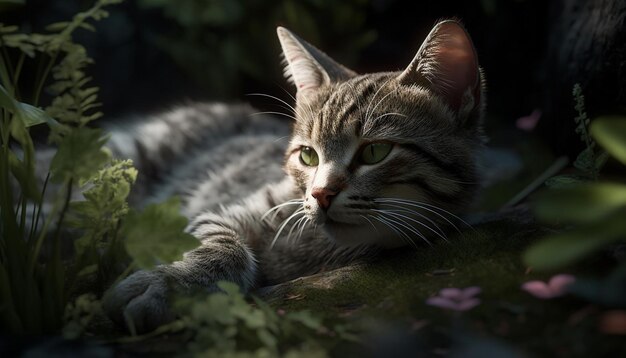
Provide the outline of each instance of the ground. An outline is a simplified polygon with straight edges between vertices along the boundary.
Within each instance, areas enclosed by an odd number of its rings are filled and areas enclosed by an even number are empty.
[[[425,246],[410,250],[405,249],[386,252],[368,264],[358,264],[265,288],[254,292],[281,314],[308,309],[313,315],[323,317],[329,328],[336,324],[357,328],[360,343],[341,344],[330,350],[331,355],[342,356],[346,354],[374,356],[478,356],[613,356],[626,353],[623,337],[603,334],[598,328],[600,309],[570,295],[547,300],[538,299],[520,288],[522,284],[531,280],[547,280],[553,273],[539,273],[524,265],[521,257],[526,246],[553,230],[535,223],[527,208],[523,207],[484,218],[482,222],[451,236],[449,243],[441,242],[432,247]],[[482,301],[474,308],[461,313],[426,304],[426,300],[447,287],[464,288],[477,285],[483,291],[476,296]],[[177,352],[181,343],[177,338],[161,338],[157,342],[121,345],[122,351],[136,354]],[[564,272],[575,273],[585,270],[578,267]]]

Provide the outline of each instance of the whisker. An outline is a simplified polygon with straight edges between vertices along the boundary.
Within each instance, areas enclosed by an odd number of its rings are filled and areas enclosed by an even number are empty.
[[[271,249],[274,247],[275,243],[282,232],[286,226],[291,220],[292,219],[298,215],[304,214],[304,209],[300,209],[283,221],[282,225],[278,229],[277,233],[271,243],[270,248]]]
[[[299,241],[302,236],[302,235],[307,224],[311,222],[310,218],[309,218],[305,216],[306,219],[301,226],[298,236],[297,241]]]
[[[372,97],[372,99],[370,100],[366,109],[365,118],[367,122],[370,117],[369,112],[370,114],[370,108],[372,104],[376,98],[378,94],[392,79],[388,79],[383,85],[382,84]]]
[[[398,227],[397,222],[393,221],[391,221],[391,223],[389,218],[385,216],[380,215],[378,216],[373,216],[373,218],[385,224],[389,227],[395,232],[408,244],[416,248],[417,248],[417,244],[413,241],[409,235],[402,230],[402,227]]]
[[[378,120],[387,116],[392,115],[400,116],[406,118],[407,116],[403,114],[394,112],[390,112],[392,113],[386,113],[379,116],[374,119],[374,121]]]
[[[261,93],[250,93],[246,95],[249,96],[260,96],[267,97],[273,99],[274,99],[285,105],[290,109],[295,112],[295,108],[285,101],[275,96],[267,94]]]
[[[468,223],[460,217],[442,208],[435,205],[422,202],[412,201],[414,200],[401,199],[397,199],[397,200],[408,203],[412,203],[429,207],[439,210],[449,215],[462,223],[472,230],[476,231],[473,227],[473,226]]]
[[[296,221],[291,227],[287,235],[287,238],[290,242],[291,236],[291,234],[293,230],[297,228],[299,224],[305,220],[307,218],[306,215],[304,215]]]
[[[386,199],[382,200],[378,199],[375,199],[374,202],[383,203],[393,203],[401,205],[406,205],[416,207],[430,212],[440,217],[453,227],[454,229],[460,233],[462,233],[460,229],[452,222],[447,218],[440,213],[428,208],[429,207],[424,206],[414,203],[409,203],[400,201],[393,199]]]
[[[250,116],[260,115],[267,114],[279,115],[284,116],[291,119],[296,120],[297,120],[295,116],[280,112],[274,111],[266,111],[262,112],[258,112],[250,114]]]
[[[376,227],[369,218],[363,215],[361,215],[359,216],[365,219],[365,220],[369,222],[372,227],[378,232],[378,229]]]
[[[384,225],[388,227],[397,234],[400,238],[404,240],[405,242],[410,243],[410,240],[407,241],[405,237],[406,235],[403,231],[399,231],[394,225],[388,222],[379,216],[371,215],[372,218],[380,222]]]
[[[442,239],[447,242],[449,242],[449,241],[446,236],[435,230],[429,226],[419,221],[408,216],[397,213],[397,211],[391,210],[387,210],[386,213],[393,216],[403,218],[409,220],[418,224],[426,228],[438,236]],[[379,210],[375,210],[373,211],[377,211]]]
[[[287,90],[283,87],[279,85],[277,86],[282,90],[295,102],[296,102],[296,98]]]
[[[375,112],[377,107],[389,96],[395,93],[393,92],[395,91],[391,91],[383,97],[379,101],[372,109],[370,115],[370,116]]]
[[[307,113],[310,117],[311,121],[315,119],[315,116],[311,106],[307,99],[305,97],[304,101],[300,101],[303,102],[308,108],[308,113]],[[288,91],[282,87],[278,86],[295,102],[293,103],[298,103],[297,99]],[[296,111],[294,107],[292,107],[295,115]]]
[[[280,137],[274,140],[274,143],[278,142],[282,140],[291,137],[289,136],[284,136]]]
[[[417,215],[426,220],[430,223],[438,230],[440,234],[445,235],[444,231],[437,225],[437,223],[426,216],[422,214],[415,210],[411,210],[403,206],[391,204],[383,203],[381,203],[381,205],[388,206],[394,208],[400,209],[399,211],[403,212]],[[394,210],[390,210],[388,211],[392,211]]]
[[[378,211],[382,214],[385,215],[389,215],[385,218],[405,228],[409,231],[417,235],[418,236],[431,246],[432,246],[432,244],[420,231],[415,228],[410,226],[405,223],[400,219],[390,217],[390,215],[385,212],[383,211]]]
[[[271,212],[278,210],[286,206],[302,204],[305,201],[302,199],[293,199],[286,202],[277,205],[271,208],[263,214],[260,220],[264,220]]]

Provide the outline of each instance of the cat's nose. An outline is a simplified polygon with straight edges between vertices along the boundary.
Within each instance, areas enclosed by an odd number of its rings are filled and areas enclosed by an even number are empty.
[[[317,201],[319,205],[323,210],[327,210],[331,203],[332,198],[336,196],[338,192],[328,188],[313,188],[311,194]]]

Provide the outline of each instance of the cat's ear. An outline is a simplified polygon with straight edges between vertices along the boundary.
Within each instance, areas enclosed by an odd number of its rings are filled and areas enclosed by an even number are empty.
[[[444,98],[451,108],[456,112],[468,113],[480,105],[481,87],[481,76],[476,53],[472,42],[468,34],[461,24],[453,20],[446,20],[435,25],[419,49],[415,57],[410,64],[399,77],[400,82],[408,85],[415,84],[426,85]]]
[[[283,52],[286,63],[284,71],[285,75],[290,82],[294,83],[297,89],[297,96],[300,97],[308,95],[320,87],[324,85],[348,79],[356,75],[353,71],[336,62],[324,53],[283,27],[277,27],[277,33]]]

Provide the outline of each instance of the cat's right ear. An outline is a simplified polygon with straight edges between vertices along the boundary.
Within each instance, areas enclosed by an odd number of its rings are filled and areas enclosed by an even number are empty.
[[[481,81],[482,76],[479,69],[477,55],[469,35],[461,24],[454,20],[447,20],[437,23],[421,46],[412,62],[399,77],[400,82],[407,85],[424,84],[431,88],[445,99],[449,106],[456,112],[460,114],[466,114],[479,107],[482,88]]]
[[[286,65],[284,69],[284,74],[290,82],[294,83],[297,89],[297,97],[300,98],[306,97],[322,86],[348,79],[356,75],[353,71],[336,62],[324,53],[283,27],[277,27],[277,33],[283,52]]]

